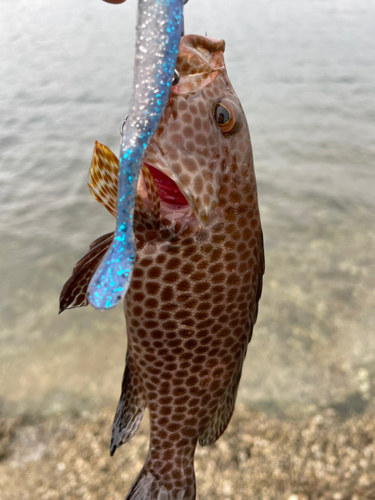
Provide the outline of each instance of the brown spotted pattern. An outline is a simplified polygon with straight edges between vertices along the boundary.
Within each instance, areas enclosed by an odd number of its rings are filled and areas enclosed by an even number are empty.
[[[150,414],[150,449],[144,466],[126,500],[192,500],[196,497],[193,459],[197,441],[202,445],[213,443],[225,430],[233,411],[243,363],[256,319],[264,269],[263,244],[250,139],[245,116],[226,74],[223,57],[224,42],[190,35],[182,38],[177,66],[181,77],[179,84],[173,87],[162,121],[146,153],[145,162],[161,170],[176,182],[192,208],[182,216],[180,224],[175,223],[175,209],[160,202],[160,216],[157,221],[148,208],[143,214],[136,209],[134,225],[137,242],[137,257],[131,284],[124,303],[128,340],[128,350],[121,396],[114,421],[111,453],[135,434],[146,406]],[[213,119],[213,108],[224,99],[234,121],[230,132],[225,132]],[[148,201],[140,194],[146,208]]]
[[[213,127],[212,119],[213,107],[219,99],[228,95],[223,53],[225,45],[223,41],[188,35],[181,44],[176,66],[180,76],[179,84],[172,87],[169,103],[156,133],[145,155],[145,162],[160,169],[176,182],[188,201],[201,224],[206,221],[209,213],[218,205],[219,195],[225,168],[228,141],[223,141],[222,133],[218,126]],[[238,120],[241,120],[243,112],[236,97],[233,101]]]
[[[116,217],[117,205],[117,189],[118,181],[117,177],[118,171],[118,160],[109,148],[95,141],[95,143],[91,165],[89,172],[90,181],[87,185],[94,199],[103,205],[112,215]]]

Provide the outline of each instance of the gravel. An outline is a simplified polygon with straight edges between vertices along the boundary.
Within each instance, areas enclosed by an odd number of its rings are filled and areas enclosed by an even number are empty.
[[[375,415],[372,410],[345,420],[331,408],[304,420],[270,418],[264,414],[239,405],[225,434],[213,446],[197,449],[195,465],[199,500],[242,500],[246,499],[273,500],[354,500],[375,499]],[[122,500],[143,464],[148,449],[148,420],[146,416],[136,437],[128,444],[120,448],[113,458],[109,457],[109,441],[114,408],[105,408],[98,412],[81,416],[59,415],[42,420],[23,417],[15,418],[0,417],[0,499],[5,500],[68,500],[72,499],[97,500]]]

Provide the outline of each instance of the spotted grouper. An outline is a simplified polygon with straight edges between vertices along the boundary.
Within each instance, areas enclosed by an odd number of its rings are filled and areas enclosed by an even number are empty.
[[[150,446],[146,461],[128,495],[126,500],[191,500],[195,499],[194,453],[198,440],[201,446],[214,443],[225,430],[233,412],[244,359],[256,320],[264,270],[263,242],[250,138],[244,112],[227,76],[224,61],[225,41],[189,34],[181,39],[176,66],[177,74],[161,122],[147,149],[138,183],[134,214],[134,225],[137,253],[133,275],[124,303],[128,341],[128,347],[121,395],[113,425],[111,453],[135,435],[146,407],[150,416]],[[86,289],[92,275],[114,237],[111,232],[95,241],[86,256],[78,262],[61,295],[60,310],[87,305]],[[96,142],[90,173],[90,192],[115,216],[118,160],[108,148]]]

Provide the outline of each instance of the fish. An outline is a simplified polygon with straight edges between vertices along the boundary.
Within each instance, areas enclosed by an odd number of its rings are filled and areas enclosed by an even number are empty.
[[[171,88],[168,102],[158,127],[146,151],[138,181],[134,212],[134,229],[137,252],[133,274],[124,302],[128,344],[121,394],[114,419],[110,451],[111,455],[136,434],[146,407],[150,417],[150,445],[145,463],[125,500],[194,500],[196,491],[193,459],[197,444],[204,446],[214,443],[226,429],[233,413],[244,360],[257,317],[265,265],[262,233],[250,135],[245,113],[227,75],[224,59],[225,41],[197,35],[186,35],[181,39],[176,65],[180,80]],[[92,194],[111,214],[115,216],[118,160],[106,146],[96,143],[91,166],[89,188]],[[61,295],[60,310],[87,305],[87,284],[112,237],[112,232],[96,240],[85,257],[78,262]]]
[[[112,308],[123,298],[128,288],[134,266],[136,249],[133,228],[134,202],[138,179],[145,151],[158,125],[166,104],[174,77],[175,64],[180,40],[183,28],[183,10],[184,0],[139,0],[136,36],[136,50],[133,88],[128,117],[122,131],[118,175],[118,192],[115,233],[110,246],[90,282],[87,291],[87,299],[94,308],[101,310]]]

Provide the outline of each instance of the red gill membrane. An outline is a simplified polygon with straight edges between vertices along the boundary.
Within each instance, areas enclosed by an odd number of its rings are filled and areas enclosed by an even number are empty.
[[[155,182],[160,197],[163,202],[176,206],[181,207],[189,204],[179,189],[176,183],[166,175],[157,169],[148,164],[145,163],[149,170]]]

